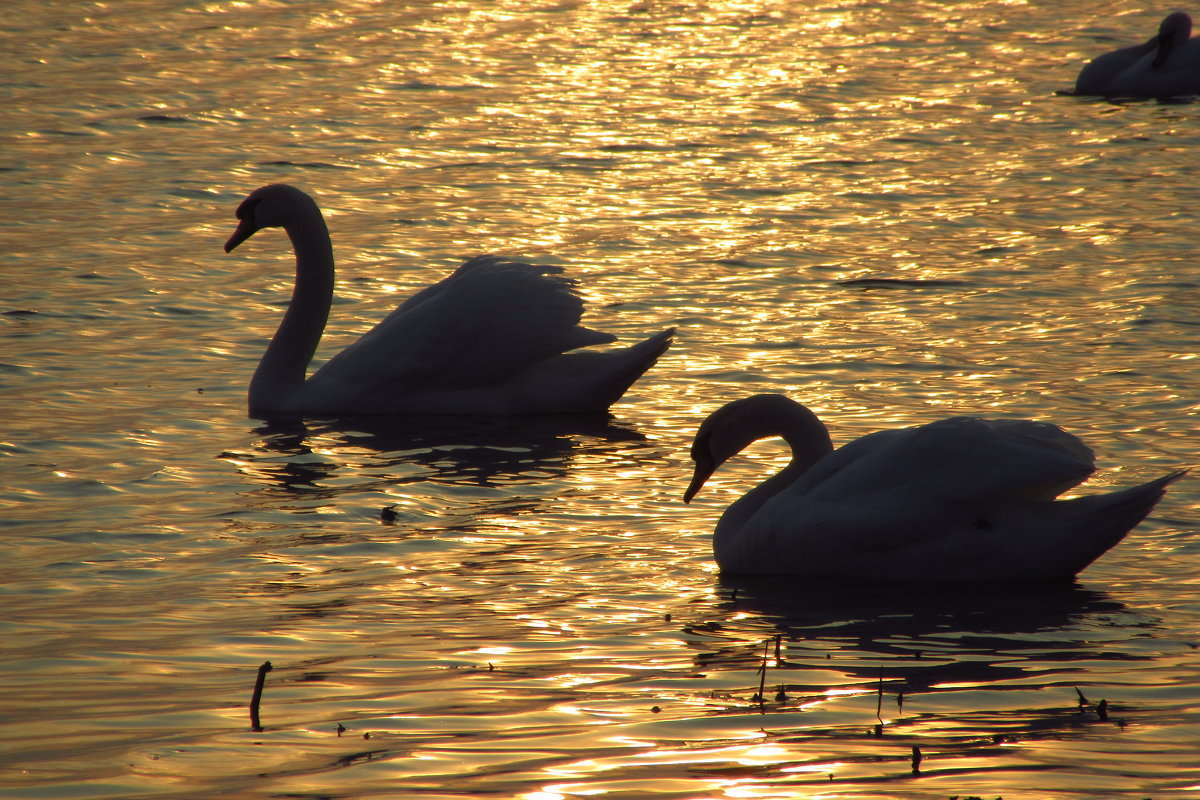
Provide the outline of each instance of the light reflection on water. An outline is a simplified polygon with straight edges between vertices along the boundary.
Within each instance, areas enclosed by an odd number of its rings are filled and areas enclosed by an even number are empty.
[[[694,426],[717,404],[754,391],[784,391],[814,406],[838,439],[961,412],[1047,417],[1081,434],[1100,454],[1099,486],[1131,484],[1196,460],[1196,104],[1109,103],[1059,96],[1085,58],[1155,28],[1162,10],[1140,5],[701,3],[193,4],[156,0],[89,6],[19,2],[6,11],[3,222],[6,289],[0,346],[2,512],[6,559],[0,794],[15,797],[321,796],[706,797],[1176,797],[1195,791],[1197,730],[1195,489],[1183,480],[1144,525],[1069,588],[895,589],[872,585],[777,586],[716,575],[709,534],[722,507],[786,458],[768,442],[727,467],[691,507],[680,502]],[[219,251],[243,194],[273,180],[311,189],[330,217],[340,276],[324,357],[465,256],[488,250],[561,263],[580,279],[591,323],[631,341],[675,323],[680,341],[604,420],[321,420],[269,425],[244,417],[244,386],[291,290],[288,257],[278,235],[232,257]],[[250,732],[246,706],[256,667],[272,660],[259,733]],[[920,776],[911,774],[911,746],[924,752]]]

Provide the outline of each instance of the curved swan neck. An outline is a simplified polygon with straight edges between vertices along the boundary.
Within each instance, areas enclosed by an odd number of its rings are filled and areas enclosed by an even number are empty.
[[[763,481],[729,506],[723,514],[715,530],[714,545],[718,563],[726,563],[727,553],[740,551],[734,544],[745,523],[759,511],[765,503],[794,483],[817,462],[833,451],[833,445],[826,426],[806,407],[778,395],[767,395],[744,408],[745,445],[755,440],[776,436],[783,438],[792,451],[792,460],[783,470]]]
[[[296,261],[296,277],[291,301],[250,382],[249,389],[249,405],[252,410],[284,410],[305,384],[307,367],[315,353],[326,324],[334,290],[334,265],[332,247],[327,227],[317,206],[310,200],[306,203],[296,203],[283,226],[292,244]]]
[[[762,438],[773,435],[780,437],[788,444],[792,454],[792,460],[784,469],[764,481],[747,493],[746,497],[755,495],[758,506],[794,482],[818,461],[833,451],[833,444],[827,428],[816,415],[803,405],[789,401],[789,406],[782,408],[769,419],[772,431]]]

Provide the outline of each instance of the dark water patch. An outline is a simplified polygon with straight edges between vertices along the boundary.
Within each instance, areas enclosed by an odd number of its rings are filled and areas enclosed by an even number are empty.
[[[761,187],[736,187],[724,190],[718,193],[719,196],[737,198],[780,197],[795,194],[799,192],[807,191],[807,189],[796,189],[765,186]]]
[[[584,156],[575,156],[560,159],[560,169],[567,169],[579,172],[593,173],[611,168],[621,163],[616,159]]]
[[[10,363],[0,362],[0,373],[11,375],[17,375],[31,377],[37,373],[34,370],[26,366]]]
[[[469,168],[487,167],[490,166],[489,162],[475,160],[471,161],[452,162],[437,164],[421,167],[422,170],[451,170]]]
[[[354,168],[347,166],[339,165],[327,162],[295,162],[287,160],[276,160],[257,162],[261,166],[310,169],[349,170]]]
[[[1141,327],[1164,324],[1169,325],[1176,325],[1188,327],[1195,326],[1200,326],[1200,320],[1164,317],[1140,317],[1129,322],[1130,325]]]
[[[141,121],[159,123],[194,123],[199,121],[183,116],[161,114],[150,114],[142,115],[135,118]]]
[[[207,310],[177,306],[160,306],[152,309],[157,313],[179,316],[209,316],[211,312]]]
[[[881,278],[855,278],[836,282],[838,285],[868,288],[925,288],[956,287],[969,286],[969,282],[946,279],[903,279]]]
[[[290,55],[271,56],[270,61],[303,63],[324,64],[334,63],[336,59],[324,57],[304,56],[298,56]]]
[[[599,147],[598,149],[604,152],[612,152],[616,153],[631,152],[664,152],[679,149],[679,145],[660,145],[646,142],[644,143],[628,143],[605,145]]]
[[[49,129],[42,129],[37,131],[38,134],[49,136],[72,137],[85,137],[99,135],[93,131],[85,130]]]
[[[389,88],[407,91],[447,91],[451,92],[466,91],[487,90],[485,85],[468,83],[456,84],[447,84],[430,82],[418,80],[410,80],[389,84]]]

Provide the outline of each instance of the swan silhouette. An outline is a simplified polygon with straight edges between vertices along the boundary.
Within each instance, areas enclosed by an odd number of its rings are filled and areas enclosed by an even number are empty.
[[[764,394],[736,400],[714,411],[700,426],[691,451],[696,470],[683,499],[688,503],[717,467],[755,440],[779,435],[792,448],[792,463],[728,506],[713,535],[715,558],[722,571],[739,574],[841,577],[938,582],[1004,580],[1068,580],[1118,542],[1151,511],[1169,485],[1186,471],[1175,472],[1142,485],[1102,495],[1055,501],[1058,494],[1082,482],[1094,470],[1092,453],[1080,440],[1052,423],[955,417],[916,427],[875,432],[834,450],[827,428],[808,408],[779,394]]]
[[[414,294],[369,331],[306,378],[306,372],[324,330],[334,291],[334,266],[331,241],[322,213],[311,197],[295,187],[279,183],[254,190],[237,209],[238,226],[224,246],[227,253],[264,227],[282,227],[291,241],[296,261],[296,278],[291,301],[249,384],[249,409],[253,415],[422,413],[457,414],[604,413],[669,347],[674,327],[630,347],[615,350],[567,352],[616,340],[613,335],[580,326],[583,303],[560,267],[530,265],[487,255],[471,258],[445,279]]]
[[[1200,93],[1200,40],[1191,39],[1192,20],[1186,12],[1174,12],[1164,18],[1156,35],[1140,45],[1120,49],[1100,55],[1084,66],[1076,80],[1075,94],[1168,97]]]

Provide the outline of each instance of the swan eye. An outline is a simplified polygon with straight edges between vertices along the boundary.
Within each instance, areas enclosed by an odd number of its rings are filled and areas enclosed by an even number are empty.
[[[257,208],[262,201],[257,198],[245,200],[238,208],[236,214],[237,220],[253,220]]]

